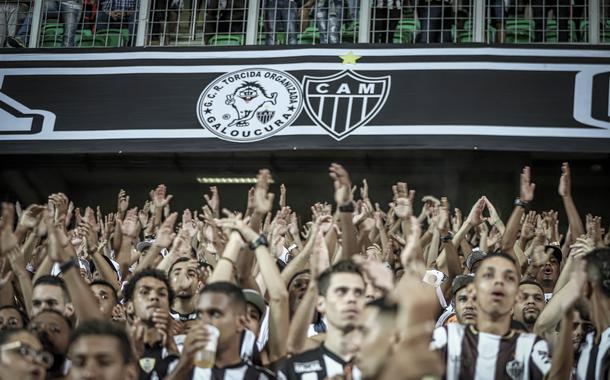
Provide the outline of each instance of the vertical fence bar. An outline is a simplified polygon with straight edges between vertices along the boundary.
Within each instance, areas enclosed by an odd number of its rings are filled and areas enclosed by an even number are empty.
[[[473,42],[485,42],[485,0],[473,0],[473,9],[472,11],[474,16],[473,25],[474,28],[473,33]]]
[[[42,18],[42,10],[43,0],[35,0],[34,7],[32,15],[32,21],[29,33],[30,33],[28,47],[31,48],[36,48],[38,44],[38,40],[40,35],[40,31]]]
[[[370,30],[371,8],[371,0],[361,0],[360,5],[359,22],[358,43],[370,43]]]
[[[246,45],[255,45],[257,42],[257,33],[259,18],[259,0],[249,0],[248,3],[247,17],[246,30]]]
[[[599,0],[589,0],[588,15],[589,19],[588,23],[589,29],[588,33],[589,33],[588,39],[590,44],[600,44],[600,17],[601,9]]]
[[[144,46],[148,21],[150,4],[151,4],[150,0],[139,0],[140,7],[138,12],[137,23],[136,39],[135,46]]]

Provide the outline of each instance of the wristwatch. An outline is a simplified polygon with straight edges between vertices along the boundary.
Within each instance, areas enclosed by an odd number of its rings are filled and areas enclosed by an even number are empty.
[[[529,204],[527,201],[524,201],[518,198],[516,200],[515,198],[514,204],[515,206],[525,208],[523,209],[527,209],[527,208]]]
[[[349,203],[338,207],[339,212],[346,213],[352,213],[355,211],[355,207],[354,202],[351,202]]]
[[[254,250],[260,246],[264,246],[268,247],[268,241],[264,234],[261,234],[258,238],[254,240],[249,243],[249,248],[252,250]]]
[[[73,267],[75,267],[79,266],[78,258],[75,257],[63,263],[61,263],[59,267],[60,271],[62,274],[66,272]]]

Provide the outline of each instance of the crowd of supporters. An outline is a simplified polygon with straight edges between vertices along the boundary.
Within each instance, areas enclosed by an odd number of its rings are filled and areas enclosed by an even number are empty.
[[[150,191],[147,203],[135,208],[125,190],[118,193],[115,210],[106,210],[73,204],[63,192],[49,195],[47,204],[2,203],[0,226],[0,380],[59,379],[321,379],[610,379],[610,233],[605,233],[600,216],[587,215],[584,222],[572,198],[570,167],[564,162],[558,181],[558,194],[536,194],[529,167],[521,171],[518,197],[508,221],[500,218],[490,198],[483,195],[463,212],[445,197],[419,196],[402,181],[392,187],[393,201],[387,205],[376,204],[364,179],[359,191],[342,165],[331,164],[329,186],[334,186],[334,200],[312,205],[309,213],[298,215],[288,205],[300,193],[281,184],[279,197],[269,192],[271,172],[261,169],[255,186],[244,195],[244,210],[223,210],[218,189],[213,186],[200,204],[179,213],[171,210],[172,196],[163,184]],[[561,197],[564,210],[533,210],[535,196]]]
[[[472,42],[474,3],[470,0],[372,0],[370,15],[371,42],[379,43],[408,42]],[[258,44],[340,43],[356,41],[359,24],[360,2],[355,0],[260,0]],[[533,0],[522,2],[511,0],[491,0],[483,2],[488,42],[505,42],[508,19],[512,36],[506,42],[569,42],[586,41],[587,2],[560,0],[549,1]],[[147,44],[177,44],[182,33],[192,41],[199,33],[201,44],[218,44],[219,40],[212,40],[215,36],[227,34],[235,36],[234,42],[219,41],[223,44],[243,44],[250,2],[246,0],[151,0],[149,6]],[[125,33],[121,46],[134,45],[139,2],[134,0],[42,0],[42,15],[43,29],[48,21],[61,24],[61,32],[57,32],[53,43],[42,46],[98,46],[81,42],[80,36],[75,42],[77,31],[86,37],[104,30],[119,30]],[[0,46],[27,46],[33,16],[34,2],[29,0],[1,0],[0,5]],[[602,26],[604,30],[609,6],[603,0],[600,5]],[[531,22],[527,26],[516,21]]]

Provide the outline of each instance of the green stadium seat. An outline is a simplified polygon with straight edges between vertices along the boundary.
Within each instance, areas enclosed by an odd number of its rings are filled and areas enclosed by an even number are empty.
[[[208,44],[215,46],[230,46],[245,45],[245,36],[241,34],[218,34],[211,37]]]
[[[418,32],[421,28],[419,20],[411,18],[400,20],[397,26],[396,31],[394,35],[393,42],[396,43],[414,43]]]
[[[314,44],[319,43],[320,39],[320,35],[316,27],[314,26],[309,26],[306,30],[299,34],[298,39],[298,43],[301,44]]]
[[[506,34],[506,43],[528,43],[534,41],[534,36],[535,24],[533,20],[511,18],[506,20],[505,30]]]
[[[94,46],[94,42],[93,35],[92,31],[88,29],[83,29],[81,30],[77,30],[76,34],[75,35],[75,46],[80,47],[90,47]]]
[[[124,38],[125,33],[118,29],[103,29],[101,30],[97,30],[93,38],[94,42],[93,46],[98,47],[121,47],[126,45]]]
[[[342,28],[341,37],[342,37],[341,41],[344,42],[353,43],[358,41],[358,37],[359,23],[357,22],[352,22],[344,24],[343,24]]]

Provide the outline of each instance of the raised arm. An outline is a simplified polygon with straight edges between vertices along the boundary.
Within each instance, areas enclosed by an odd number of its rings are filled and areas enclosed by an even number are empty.
[[[571,188],[571,174],[569,164],[564,162],[561,168],[562,173],[559,181],[558,192],[562,199],[563,203],[568,219],[571,235],[575,239],[585,233],[585,229],[581,218],[578,212],[572,197]]]
[[[515,201],[515,206],[507,224],[506,229],[502,237],[501,247],[502,251],[512,256],[517,260],[513,248],[517,238],[517,235],[520,229],[520,223],[526,207],[534,198],[535,183],[531,183],[531,173],[530,168],[526,166],[522,171],[520,178],[520,195],[519,199]]]
[[[341,241],[343,257],[347,259],[358,252],[357,232],[353,222],[353,210],[354,212],[353,195],[351,189],[351,183],[348,172],[339,164],[333,163],[329,169],[329,173],[334,185],[335,191],[334,197],[339,211],[339,221],[342,237]]]

